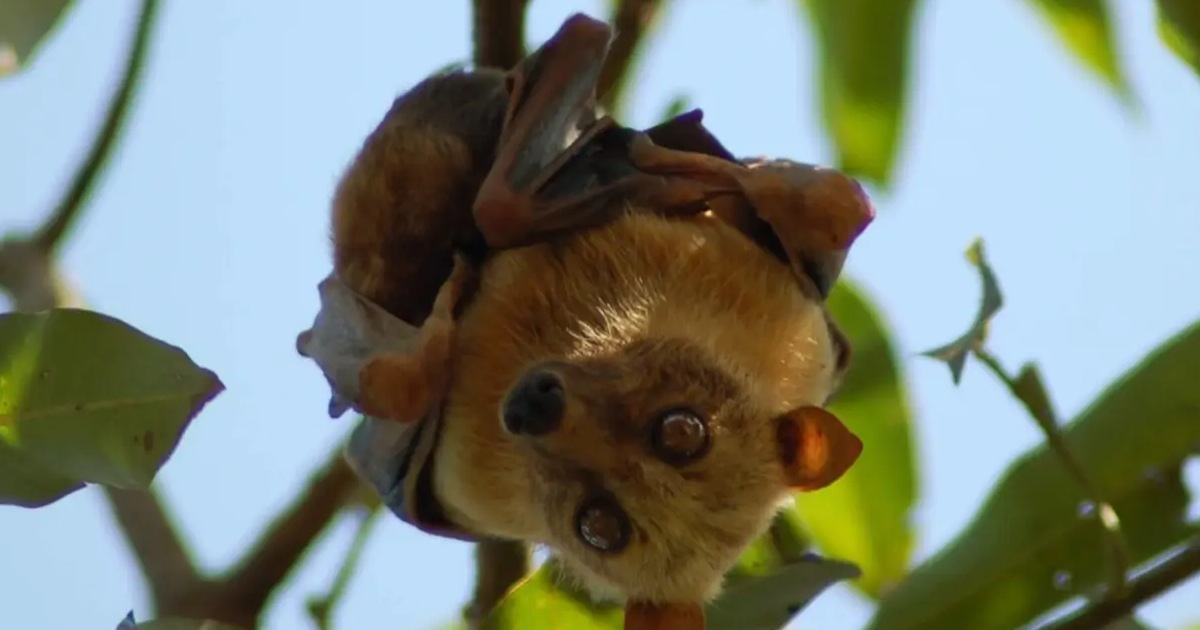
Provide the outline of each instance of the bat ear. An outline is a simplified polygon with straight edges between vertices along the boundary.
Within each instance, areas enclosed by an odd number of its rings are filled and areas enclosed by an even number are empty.
[[[836,416],[824,409],[812,406],[795,409],[778,418],[776,428],[779,453],[783,467],[785,484],[794,490],[802,492],[818,490],[831,484],[843,476],[857,460],[862,451],[863,443]]]

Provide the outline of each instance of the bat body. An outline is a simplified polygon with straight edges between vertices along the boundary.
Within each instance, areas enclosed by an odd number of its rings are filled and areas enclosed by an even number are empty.
[[[479,70],[434,75],[399,98],[344,175],[333,201],[334,272],[322,285],[322,311],[297,346],[321,365],[334,391],[331,412],[353,407],[368,415],[347,446],[350,462],[399,516],[427,532],[470,539],[497,537],[545,544],[594,595],[641,604],[695,604],[715,597],[724,574],[793,492],[819,489],[838,479],[856,459],[863,445],[823,407],[848,368],[849,347],[823,305],[851,243],[873,215],[854,181],[832,171],[781,161],[738,162],[703,128],[698,110],[643,132],[625,128],[595,110],[593,89],[612,33],[604,24],[578,14],[513,71]]]

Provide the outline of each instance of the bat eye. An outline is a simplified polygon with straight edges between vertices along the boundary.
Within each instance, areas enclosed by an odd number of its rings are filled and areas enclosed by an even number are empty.
[[[612,500],[605,498],[597,498],[584,503],[576,515],[576,528],[579,536],[588,546],[605,553],[616,553],[627,547],[630,537],[630,524],[623,510]]]
[[[686,409],[672,409],[661,414],[653,425],[651,437],[653,448],[660,458],[673,465],[683,465],[700,457],[708,450],[710,440],[707,422],[696,412]]]

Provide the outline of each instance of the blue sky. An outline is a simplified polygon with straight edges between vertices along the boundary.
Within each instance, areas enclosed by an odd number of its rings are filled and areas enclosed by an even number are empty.
[[[993,330],[993,348],[1010,365],[1036,357],[1064,415],[1071,415],[1153,346],[1200,315],[1200,84],[1155,38],[1151,3],[1117,2],[1123,56],[1144,106],[1140,118],[1130,117],[1102,86],[1069,61],[1026,3],[929,1],[921,16],[908,140],[893,193],[875,198],[880,216],[858,243],[847,269],[877,300],[895,333],[919,418],[917,434],[921,457],[920,558],[935,550],[967,521],[1009,459],[1040,440],[1033,424],[995,381],[972,365],[957,389],[943,367],[914,355],[961,332],[974,311],[979,286],[962,253],[972,237],[983,235],[1008,301]],[[145,81],[126,137],[65,253],[65,264],[93,306],[186,349],[198,363],[218,371],[228,388],[197,420],[158,480],[205,567],[221,568],[238,556],[349,426],[324,416],[327,391],[316,368],[295,355],[293,340],[316,312],[316,282],[328,271],[327,204],[337,176],[397,93],[440,66],[469,57],[469,3],[348,2],[333,13],[331,3],[166,2]],[[813,106],[810,33],[797,18],[796,2],[675,3],[647,54],[628,122],[647,125],[681,91],[706,111],[706,122],[733,151],[824,162],[832,155],[818,130]],[[0,230],[36,226],[83,152],[119,68],[136,1],[80,2],[28,74],[0,82]],[[112,628],[130,607],[147,614],[141,581],[96,492],[85,490],[43,510],[0,509],[4,547],[0,586],[7,624],[24,628]],[[470,547],[388,521],[378,528],[335,620],[344,628],[428,628],[456,615],[470,588]],[[345,521],[320,540],[299,573],[276,600],[267,628],[307,628],[302,601],[325,587],[352,533]],[[853,592],[839,587],[805,613],[806,627],[857,627],[868,615]],[[1195,583],[1147,607],[1143,618],[1166,629],[1200,620]],[[542,41],[575,9],[603,16],[608,2],[532,2],[529,40]]]

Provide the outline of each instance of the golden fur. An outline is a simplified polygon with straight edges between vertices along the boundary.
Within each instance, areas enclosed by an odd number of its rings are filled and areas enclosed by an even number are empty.
[[[630,215],[607,227],[574,235],[560,242],[507,251],[491,259],[483,270],[479,293],[459,323],[452,382],[434,476],[436,492],[453,519],[473,530],[550,544],[594,592],[649,601],[697,601],[716,595],[721,577],[751,540],[764,531],[780,502],[789,495],[773,421],[795,407],[824,404],[839,375],[823,308],[805,295],[787,268],[733,229],[706,215],[689,220]],[[509,387],[529,367],[550,361],[564,378],[568,412],[562,428],[544,437],[511,436],[502,427],[498,409]],[[694,463],[677,469],[647,453],[645,426],[661,408],[683,403],[709,416],[712,451]],[[634,523],[632,544],[610,558],[580,542],[572,519],[585,494],[602,490],[614,495]]]

